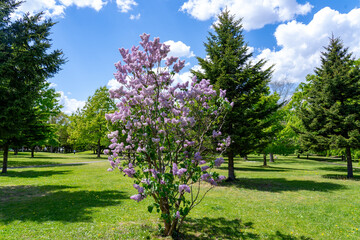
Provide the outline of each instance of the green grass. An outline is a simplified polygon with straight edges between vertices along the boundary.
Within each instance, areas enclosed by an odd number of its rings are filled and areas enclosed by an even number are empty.
[[[39,152],[35,152],[34,157],[35,158],[31,158],[31,152],[19,152],[15,156],[13,152],[9,152],[9,156],[8,167],[17,167],[47,165],[61,164],[86,162],[93,161],[98,161],[107,159],[108,158],[102,155],[101,154],[101,158],[97,158],[95,154],[91,154],[90,150],[85,152],[77,152],[76,154],[70,153],[65,154],[63,153],[55,153]],[[1,155],[0,163],[0,167],[2,167],[2,158],[3,152],[0,151],[0,157]]]
[[[292,157],[280,157],[267,168],[262,167],[262,157],[251,156],[247,162],[238,159],[236,163],[236,173],[238,180],[234,183],[225,183],[211,191],[200,205],[191,212],[183,229],[182,238],[187,239],[286,239],[290,240],[303,239],[360,239],[360,178],[359,169],[354,169],[355,180],[346,180],[346,167],[326,163],[320,159],[315,160],[299,159]],[[0,175],[0,239],[145,239],[160,238],[157,234],[158,215],[147,213],[147,206],[151,201],[150,197],[139,203],[128,198],[135,193],[131,180],[116,172],[107,172],[108,162],[95,162],[90,164],[50,167],[9,169],[8,175]],[[46,162],[61,163],[97,161],[93,154],[51,154],[37,153],[37,158],[31,159],[26,155],[21,155],[16,158],[10,155],[9,164],[17,162],[15,166],[28,165],[28,161],[35,161],[38,166]],[[226,163],[218,172],[226,174]]]

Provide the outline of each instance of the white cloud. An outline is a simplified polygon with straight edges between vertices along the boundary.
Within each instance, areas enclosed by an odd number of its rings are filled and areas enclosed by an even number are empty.
[[[341,37],[345,47],[349,47],[349,51],[353,52],[356,57],[360,58],[360,40],[358,36],[360,35],[360,9],[354,9],[346,14],[342,14],[335,10],[325,7],[315,14],[311,22],[307,25],[299,22],[293,21],[286,24],[279,25],[275,32],[275,36],[277,41],[277,45],[282,48],[276,52],[276,50],[264,49],[257,57],[257,59],[263,58],[268,60],[268,66],[275,64],[273,79],[275,81],[280,81],[285,79],[291,82],[298,82],[305,81],[306,74],[312,74],[315,67],[320,66],[320,52],[325,50],[323,47],[328,45],[329,39],[333,33],[335,37]]]
[[[264,25],[278,22],[282,22],[294,19],[296,15],[305,15],[311,11],[312,7],[309,3],[302,4],[298,4],[296,0],[220,0],[189,0],[184,3],[180,9],[181,11],[186,12],[195,18],[204,21],[215,17],[225,8],[229,9],[230,13],[240,18],[243,17],[243,26],[245,30],[258,29],[263,27]]]
[[[54,0],[32,0],[30,1],[26,1],[22,3],[13,15],[12,17],[15,18],[20,18],[24,13],[28,12],[32,15],[33,15],[43,10],[45,17],[62,16],[63,16],[65,8],[65,6],[61,4],[59,4]]]
[[[67,114],[71,114],[75,112],[78,108],[80,109],[84,107],[86,102],[85,101],[81,101],[73,98],[70,98],[63,93],[65,92],[59,91],[57,92],[60,93],[59,102],[63,107],[62,111]]]
[[[191,81],[191,80],[193,76],[193,74],[189,71],[182,73],[176,73],[174,76],[174,84],[181,83],[183,83],[187,81]],[[203,72],[202,67],[201,69],[200,65],[196,65],[190,69],[193,69],[191,70],[199,71]]]
[[[140,13],[136,15],[131,14],[130,17],[131,20],[139,20],[141,15],[140,14]]]
[[[121,84],[115,79],[112,79],[108,81],[107,85],[109,89],[116,89],[120,88]]]
[[[107,1],[103,0],[62,0],[58,1],[52,0],[28,0],[21,4],[12,17],[17,18],[21,17],[24,13],[28,12],[33,15],[41,11],[45,12],[44,13],[45,17],[64,17],[64,12],[66,8],[73,5],[80,8],[85,7],[89,7],[99,11],[103,6],[107,4]]]
[[[187,58],[193,57],[195,56],[193,52],[193,51],[190,50],[190,46],[188,46],[182,42],[180,41],[175,42],[172,40],[170,40],[163,43],[170,46],[170,51],[168,54],[168,56],[182,57],[189,57]]]
[[[94,9],[97,11],[101,10],[103,6],[107,4],[107,1],[99,0],[61,0],[59,1],[67,7],[73,5],[77,6],[78,7],[89,7]]]
[[[116,3],[121,12],[124,12],[125,13],[132,9],[132,6],[136,6],[139,4],[133,0],[116,0]]]

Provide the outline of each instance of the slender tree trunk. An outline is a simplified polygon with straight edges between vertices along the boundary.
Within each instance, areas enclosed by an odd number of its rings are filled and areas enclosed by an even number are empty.
[[[14,155],[18,155],[18,150],[20,149],[16,148],[14,150]]]
[[[345,156],[343,154],[341,157],[342,161],[345,161]]]
[[[35,146],[31,147],[31,158],[35,158],[34,157]]]
[[[273,162],[272,163],[274,162],[274,158],[273,153],[269,153],[269,162]]]
[[[100,158],[101,149],[100,140],[101,139],[98,139],[97,148],[97,158]]]
[[[3,162],[2,173],[7,173],[7,168],[8,158],[9,144],[6,142],[4,146],[3,153]]]
[[[352,164],[351,149],[350,147],[346,147],[347,163],[347,178],[353,178],[353,169]]]
[[[267,163],[266,154],[263,154],[263,158],[264,162],[263,160],[263,166],[266,167],[267,165]]]
[[[300,154],[299,155],[298,153],[297,158],[300,158]]]
[[[233,181],[235,180],[234,165],[234,155],[232,151],[231,150],[228,154],[228,177],[227,181]]]

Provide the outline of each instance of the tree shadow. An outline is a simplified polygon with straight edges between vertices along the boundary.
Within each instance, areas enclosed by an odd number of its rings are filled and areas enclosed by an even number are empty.
[[[9,177],[28,178],[47,177],[59,174],[67,174],[71,172],[69,170],[59,171],[53,170],[45,171],[41,171],[27,170],[25,171],[9,171],[5,174],[0,174],[0,177]]]
[[[269,239],[278,240],[311,240],[314,239],[309,237],[303,236],[297,237],[290,234],[282,234],[282,233],[278,231],[277,230],[275,235],[271,235],[269,238]]]
[[[250,231],[255,228],[253,222],[243,222],[239,219],[228,220],[222,217],[218,218],[210,218],[206,217],[201,219],[195,218],[188,218],[185,221],[181,231],[182,231],[176,239],[182,240],[183,239],[205,240],[210,239],[232,239],[236,240],[241,239],[254,239],[259,240],[263,238],[257,234]],[[303,236],[297,237],[292,236],[284,234],[277,230],[276,234],[270,235],[267,236],[267,239],[280,240],[311,240],[311,238]]]
[[[322,175],[322,177],[328,179],[343,180],[356,181],[360,181],[360,176],[353,176],[353,178],[347,178],[347,175],[346,174],[342,175],[334,174],[325,174],[327,175]]]
[[[332,171],[347,173],[347,166],[341,166],[331,165],[333,166],[321,167],[318,168],[319,170]],[[360,169],[353,168],[353,172],[360,172]]]
[[[265,167],[261,166],[256,166],[252,167],[234,167],[234,170],[237,171],[242,171],[259,172],[280,172],[296,170],[301,170],[299,169],[285,168],[269,166]],[[226,170],[229,168],[226,166],[218,168],[222,170]]]
[[[86,222],[92,220],[92,213],[95,207],[102,207],[118,205],[122,199],[128,198],[123,192],[107,190],[108,191],[74,191],[73,187],[58,185],[47,185],[45,186],[14,186],[0,187],[0,223],[9,223],[17,220],[22,221],[28,221],[41,222],[50,221],[73,222]]]
[[[270,192],[297,191],[303,190],[312,191],[317,191],[326,192],[338,190],[347,188],[346,186],[338,184],[332,183],[322,182],[318,182],[306,180],[288,180],[284,178],[255,178],[251,179],[247,178],[240,178],[232,182],[224,182],[219,186],[236,186],[234,187],[249,189]]]
[[[197,240],[216,239],[260,239],[258,235],[253,233],[248,232],[244,232],[244,229],[253,229],[253,223],[251,222],[243,223],[240,219],[228,220],[222,217],[218,218],[211,218],[205,217],[200,219],[194,218],[187,218],[184,223],[182,227],[180,235],[176,239],[193,239]]]
[[[346,163],[346,162],[341,160],[341,158],[336,158],[320,157],[311,157],[309,156],[308,158],[304,157],[299,158],[299,159],[306,160],[311,160],[321,162],[342,162]]]

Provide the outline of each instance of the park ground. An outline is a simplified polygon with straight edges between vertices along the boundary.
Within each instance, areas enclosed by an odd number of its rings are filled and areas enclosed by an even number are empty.
[[[355,168],[353,181],[346,179],[346,167],[337,159],[314,157],[298,159],[294,156],[279,156],[275,163],[270,163],[270,167],[262,167],[262,157],[253,155],[246,161],[237,158],[235,167],[238,180],[234,183],[224,183],[211,190],[202,203],[191,212],[182,230],[181,239],[279,239],[288,240],[321,239],[360,239],[360,168]],[[119,172],[107,172],[108,164],[104,155],[100,160],[88,152],[72,154],[52,154],[39,152],[35,154],[35,158],[30,158],[29,153],[10,154],[8,173],[0,175],[0,239],[156,239],[161,238],[157,229],[160,222],[156,213],[148,214],[147,207],[151,202],[150,197],[139,203],[128,198],[137,192],[132,186],[132,179],[125,177]],[[226,162],[218,171],[223,175],[227,175]],[[354,162],[354,167],[359,167],[358,162]],[[207,189],[210,185],[204,185],[203,190]]]

